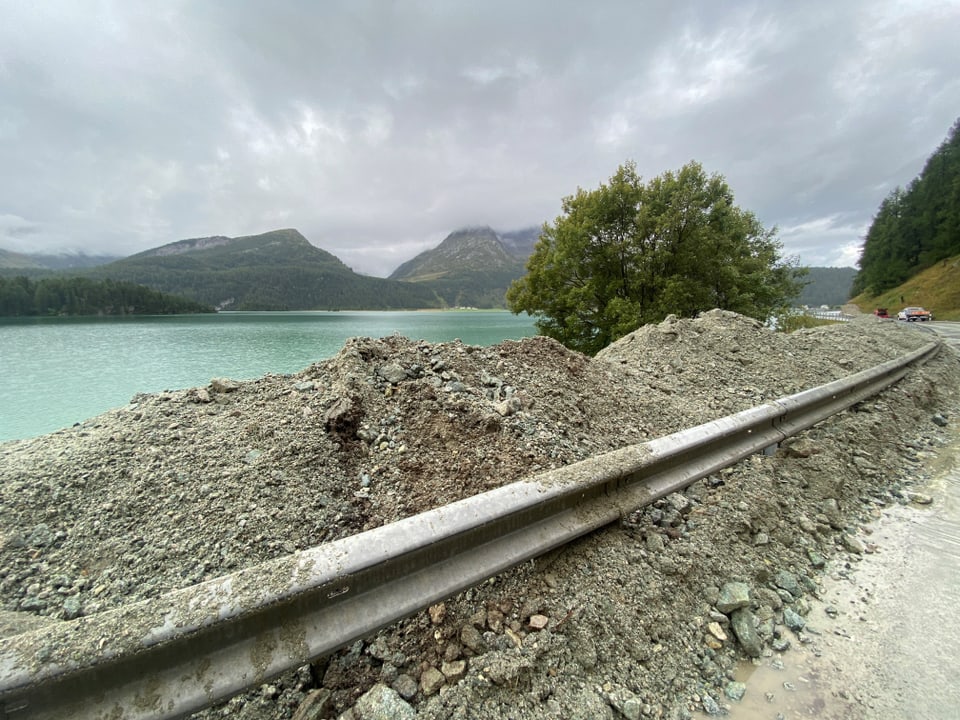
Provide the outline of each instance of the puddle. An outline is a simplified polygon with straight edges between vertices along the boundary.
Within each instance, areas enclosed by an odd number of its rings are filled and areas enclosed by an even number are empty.
[[[804,644],[790,632],[791,650],[762,660],[760,664],[743,663],[737,679],[747,684],[747,693],[740,702],[728,702],[731,720],[793,720],[806,717],[822,720],[954,720],[960,717],[960,521],[960,439],[941,452],[935,463],[936,476],[923,491],[935,499],[931,506],[892,507],[883,511],[871,527],[872,533],[864,539],[877,546],[876,552],[846,566],[833,565],[822,588],[822,603],[816,603],[807,618],[809,632],[803,631]]]

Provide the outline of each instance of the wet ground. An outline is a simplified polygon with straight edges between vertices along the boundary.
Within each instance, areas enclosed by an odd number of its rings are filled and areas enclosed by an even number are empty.
[[[933,498],[932,505],[897,506],[878,512],[867,541],[877,548],[857,562],[834,566],[824,584],[821,603],[815,606],[808,617],[808,629],[798,638],[792,636],[793,649],[741,668],[739,680],[748,684],[743,701],[730,703],[731,720],[792,720],[811,717],[824,720],[955,720],[960,717],[960,558],[960,429],[955,441],[930,462],[936,471],[929,485],[921,490]]]

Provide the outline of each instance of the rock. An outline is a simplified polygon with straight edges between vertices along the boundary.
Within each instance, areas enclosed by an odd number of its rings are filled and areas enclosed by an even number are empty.
[[[383,662],[387,661],[391,655],[391,650],[389,645],[383,637],[376,637],[373,641],[368,644],[365,651],[369,655],[374,658]]]
[[[404,701],[395,690],[382,684],[376,684],[366,693],[359,698],[353,709],[355,716],[360,720],[412,720],[416,715],[415,709]]]
[[[406,380],[408,376],[407,371],[400,365],[396,363],[388,363],[378,368],[377,373],[380,377],[394,385]]]
[[[360,422],[363,417],[363,411],[357,399],[349,397],[339,397],[324,414],[324,424],[327,430],[346,439],[354,438]]]
[[[452,662],[460,658],[462,653],[462,650],[460,646],[457,642],[449,642],[444,651],[443,658],[445,662]]]
[[[400,696],[406,700],[410,700],[415,697],[418,689],[416,680],[408,674],[400,674],[393,682],[391,686]]]
[[[914,504],[923,505],[929,505],[933,503],[933,497],[927,494],[910,491],[906,491],[904,494],[907,499]]]
[[[933,423],[940,427],[946,427],[948,424],[948,419],[942,413],[938,413],[934,415],[933,414],[932,419]]]
[[[750,588],[746,583],[740,582],[730,582],[723,585],[720,591],[719,597],[716,604],[717,609],[724,614],[729,614],[733,611],[750,605]]]
[[[515,651],[505,652],[499,651],[490,653],[485,657],[482,672],[490,681],[499,686],[515,687],[521,674],[528,674],[533,662],[530,656],[523,656]],[[472,666],[476,669],[476,665]]]
[[[305,392],[309,391],[314,390],[316,386],[314,381],[303,381],[295,383],[294,389],[299,392]]]
[[[667,496],[666,500],[678,513],[682,515],[686,514],[691,510],[692,504],[689,498],[681,492],[675,492]]]
[[[19,549],[27,546],[27,541],[23,534],[18,532],[11,532],[7,536],[0,535],[2,542],[0,542],[0,547],[4,550],[10,550]]]
[[[81,599],[77,595],[73,595],[66,598],[63,603],[64,616],[66,620],[71,620],[83,615],[83,608]]]
[[[329,703],[331,692],[325,688],[322,688],[313,690],[307,694],[306,698],[302,701],[293,715],[292,720],[321,720],[327,716],[329,708]]]
[[[845,533],[841,537],[842,546],[849,552],[860,555],[864,553],[866,549],[864,543],[857,538],[851,535]]]
[[[460,637],[462,644],[474,653],[478,655],[484,653],[487,649],[486,644],[477,628],[470,624],[462,626]]]
[[[820,503],[820,509],[830,526],[838,530],[843,528],[843,519],[836,499],[832,498],[828,498]]]
[[[444,662],[441,666],[441,672],[449,683],[453,684],[458,682],[466,675],[467,663],[463,659],[450,662]]]
[[[802,616],[795,612],[790,608],[784,608],[783,613],[784,623],[791,631],[798,632],[804,628],[806,624],[805,620]]]
[[[774,583],[776,587],[784,590],[790,594],[793,598],[800,597],[803,593],[796,577],[793,573],[785,570],[780,570],[776,575],[774,579]]]
[[[728,637],[721,626],[718,622],[710,622],[707,627],[708,631],[712,636],[718,640],[723,641],[727,640]]]
[[[718,716],[725,713],[717,701],[713,699],[710,695],[704,694],[702,697],[702,705],[705,712],[711,716]]]
[[[215,378],[211,380],[209,387],[212,392],[222,394],[236,392],[240,386],[238,382],[230,379],[222,378]]]
[[[48,547],[54,543],[55,536],[53,530],[45,523],[40,523],[33,528],[26,541],[30,547],[41,548]]]
[[[811,439],[801,437],[801,438],[789,440],[781,444],[781,450],[782,454],[789,458],[807,458],[822,451]]]
[[[500,416],[507,417],[513,415],[522,409],[522,402],[518,396],[512,396],[511,397],[495,404],[494,409]]]
[[[779,593],[769,588],[763,587],[752,589],[751,594],[752,599],[761,607],[769,607],[772,611],[780,610],[783,606],[783,600]]]
[[[812,567],[816,569],[821,569],[825,567],[826,561],[824,557],[818,552],[812,548],[807,548],[806,552]]]
[[[731,626],[736,637],[746,653],[751,657],[760,657],[762,652],[762,642],[756,628],[756,621],[752,612],[744,606],[731,613]]]
[[[637,720],[641,717],[643,704],[639,699],[632,691],[622,687],[610,690],[606,695],[606,699],[615,710],[628,720]]]
[[[197,388],[195,395],[196,399],[199,403],[206,404],[213,402],[210,394],[206,388]]]
[[[442,672],[429,665],[422,673],[420,679],[420,689],[423,694],[428,697],[437,693],[441,687],[445,684],[446,679]]]
[[[658,532],[648,532],[646,535],[645,543],[648,550],[653,553],[661,553],[665,548],[665,542],[663,536]]]
[[[724,693],[728,699],[735,701],[740,701],[744,696],[747,688],[745,684],[741,682],[731,681],[724,686]]]
[[[28,595],[20,601],[18,609],[25,612],[34,612],[44,610],[47,606],[47,602],[33,595]]]
[[[428,610],[432,625],[441,625],[446,615],[446,608],[445,604],[441,602],[441,603],[430,606]]]
[[[541,630],[546,628],[549,622],[549,618],[546,616],[538,614],[534,614],[529,619],[528,625],[531,630]]]

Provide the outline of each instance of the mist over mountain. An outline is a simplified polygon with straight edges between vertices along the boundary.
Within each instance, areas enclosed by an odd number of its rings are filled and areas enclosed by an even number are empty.
[[[75,268],[87,268],[107,264],[120,258],[119,256],[97,255],[88,255],[84,253],[66,253],[54,254],[20,253],[3,249],[0,249],[0,270],[6,270],[10,269],[39,271],[44,270],[63,270]]]

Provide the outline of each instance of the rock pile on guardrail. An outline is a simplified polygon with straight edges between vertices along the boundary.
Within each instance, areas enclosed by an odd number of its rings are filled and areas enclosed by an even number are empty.
[[[650,439],[865,369],[930,342],[930,335],[870,319],[782,336],[740,316],[714,310],[695,320],[674,320],[643,328],[590,359],[541,337],[489,347],[419,342],[399,337],[351,339],[339,354],[293,375],[273,375],[245,383],[217,378],[207,387],[135,397],[130,405],[50,436],[0,445],[0,602],[6,623],[67,620],[138,600],[382,524],[620,446]],[[876,507],[907,500],[907,485],[922,476],[923,461],[951,429],[957,401],[958,359],[947,351],[888,391],[790,441],[774,456],[756,456],[624,518],[623,522],[505,574],[337,654],[199,715],[203,717],[278,718],[466,717],[503,718],[683,717],[694,709],[718,712],[744,690],[731,677],[738,658],[782,652],[813,637],[802,621],[826,560],[841,553],[853,558],[872,549],[857,527]]]

